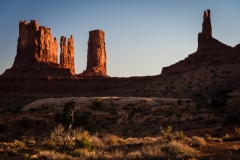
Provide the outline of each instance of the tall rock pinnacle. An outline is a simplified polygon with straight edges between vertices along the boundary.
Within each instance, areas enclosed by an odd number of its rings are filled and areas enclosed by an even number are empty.
[[[210,10],[206,10],[205,12],[204,10],[203,19],[202,28],[202,32],[198,34],[198,51],[208,51],[214,49],[227,49],[231,48],[231,47],[224,44],[220,42],[212,37],[212,28],[211,23]]]
[[[61,49],[60,54],[60,66],[64,68],[69,68],[73,76],[74,74],[75,76],[75,72],[74,55],[74,39],[72,35],[71,36],[72,37],[68,38],[68,41],[66,45],[66,37],[62,36],[61,35],[60,44]]]
[[[106,75],[106,60],[107,60],[105,47],[105,43],[104,38],[105,38],[105,34],[103,31],[99,30],[94,30],[89,32],[88,48],[87,61],[87,66],[86,70],[92,70],[97,73],[99,73],[103,75]]]
[[[227,54],[232,52],[231,46],[224,44],[216,39],[212,37],[212,28],[211,23],[210,10],[206,10],[203,15],[202,30],[202,32],[198,34],[198,46],[197,51],[189,55],[188,57],[181,61],[177,62],[177,63],[167,67],[163,67],[161,75],[174,75],[183,73],[204,67],[208,66],[217,65],[221,64],[223,62],[227,59],[228,59],[229,54]]]
[[[105,47],[105,43],[104,38],[105,40],[105,35],[104,31],[100,30],[94,30],[89,32],[88,46],[87,57],[87,65],[86,70],[82,73],[77,76],[82,77],[108,77],[107,74],[106,63],[107,59]]]
[[[210,10],[206,10],[208,11],[204,11],[203,19],[202,28],[202,34],[207,37],[212,37],[212,29],[210,15]]]
[[[209,41],[212,37],[212,29],[210,15],[210,10],[206,10],[208,11],[204,11],[203,17],[202,28],[202,32],[198,34],[198,50],[202,49],[207,42],[209,42]]]

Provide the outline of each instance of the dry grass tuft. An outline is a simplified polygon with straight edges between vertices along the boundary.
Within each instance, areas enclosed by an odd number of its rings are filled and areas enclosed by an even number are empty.
[[[57,159],[61,160],[65,159],[63,160],[68,160],[72,159],[72,157],[66,154],[62,154],[54,151],[45,150],[40,152],[39,151],[38,158],[40,159],[53,160],[57,160]]]
[[[191,140],[191,146],[194,147],[199,147],[199,148],[206,145],[206,140],[205,142],[204,138],[196,136],[193,136]]]
[[[126,140],[115,135],[110,134],[108,135],[103,139],[104,141],[107,145],[120,144],[126,144],[130,143]]]

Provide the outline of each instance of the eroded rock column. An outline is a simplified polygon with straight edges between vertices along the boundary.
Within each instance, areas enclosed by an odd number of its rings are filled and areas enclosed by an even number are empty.
[[[68,38],[68,42],[66,45],[66,37],[62,36],[61,35],[60,44],[60,49],[61,47],[60,56],[60,66],[64,68],[69,68],[73,76],[74,74],[75,76],[75,72],[74,55],[74,39],[72,35],[70,36],[72,37]]]
[[[89,32],[88,48],[87,59],[87,64],[86,71],[90,71],[101,75],[107,75],[106,64],[107,59],[105,47],[105,35],[104,31],[100,30],[94,30]]]

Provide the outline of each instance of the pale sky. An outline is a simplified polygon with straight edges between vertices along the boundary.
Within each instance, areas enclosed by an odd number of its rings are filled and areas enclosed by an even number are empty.
[[[88,32],[95,29],[99,29],[105,31],[105,39],[107,55],[107,72],[109,76],[114,77],[144,76],[149,75],[156,75],[161,73],[162,67],[168,66],[181,60],[197,50],[197,35],[202,29],[203,11],[209,9],[211,10],[211,18],[213,33],[213,37],[224,43],[233,47],[240,43],[240,0],[73,0],[69,1],[63,0],[43,0],[39,1],[27,0],[0,0],[0,74],[12,66],[16,55],[19,21],[24,20],[30,22],[30,20],[36,20],[40,26],[45,26],[51,28],[52,36],[57,38],[59,43],[61,35],[68,38],[72,35],[74,36],[75,54],[75,67],[77,75],[86,69],[87,61],[87,50]],[[60,53],[60,45],[58,50]]]

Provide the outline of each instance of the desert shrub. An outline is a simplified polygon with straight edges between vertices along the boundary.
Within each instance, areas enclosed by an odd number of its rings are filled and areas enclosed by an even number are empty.
[[[102,99],[100,98],[94,98],[96,99],[92,101],[92,104],[91,109],[96,110],[101,108],[102,106]]]
[[[50,138],[50,140],[54,142],[53,145],[55,146],[55,150],[59,152],[64,153],[68,152],[72,150],[73,145],[72,143],[75,138],[76,132],[70,128],[66,129],[65,127],[60,124],[59,125],[55,127],[55,128],[52,132]]]
[[[17,150],[12,148],[13,149],[8,150],[8,155],[12,156],[16,156],[17,154]]]
[[[83,149],[87,149],[89,151],[94,151],[95,150],[95,146],[94,145],[88,138],[84,137],[80,139],[76,139],[75,142],[74,148],[79,149],[77,148]]]
[[[232,134],[226,134],[222,137],[221,138],[225,141],[234,140],[234,138]]]
[[[205,134],[204,137],[205,141],[210,142],[212,142],[212,138],[213,139],[209,134]]]
[[[235,127],[235,128],[232,133],[228,134],[227,134],[221,138],[225,141],[229,141],[233,140],[238,139],[240,138],[240,128]]]
[[[185,144],[181,143],[177,141],[173,141],[171,142],[167,145],[168,149],[168,155],[170,155],[178,158],[179,156],[179,158],[187,156],[196,156],[198,152],[194,149]]]
[[[4,124],[0,124],[0,133],[5,132],[6,132],[8,127],[7,124],[3,123]]]
[[[176,133],[175,131],[175,139],[178,140],[186,140],[187,138],[185,134],[181,131],[177,131]]]
[[[236,151],[240,151],[240,145],[234,145],[230,148],[232,148],[232,150]]]
[[[116,144],[127,144],[128,142],[129,141],[125,140],[124,139],[119,137],[115,135],[110,134],[108,135],[103,139],[105,143],[109,145]]]
[[[68,155],[63,153],[59,153],[54,151],[42,150],[44,151],[40,151],[38,154],[38,159],[51,160],[61,160],[65,159],[63,160],[68,160],[72,159],[72,157]]]
[[[240,137],[240,128],[235,127],[235,129],[233,133],[233,136],[237,139],[239,139]]]
[[[177,131],[173,132],[172,130],[172,126],[168,126],[164,129],[160,127],[160,135],[164,141],[165,142],[170,142],[174,140],[185,140],[187,138],[183,132],[181,131]]]
[[[165,143],[158,143],[144,146],[143,150],[141,151],[143,159],[185,159],[186,157],[190,158],[191,157],[195,157],[198,153],[198,151],[193,148],[192,148],[186,144],[176,141],[171,141],[173,142]]]
[[[17,140],[14,140],[13,144],[13,148],[25,148],[26,146],[24,145],[26,144],[22,142]]]
[[[88,150],[84,149],[76,149],[70,153],[72,154],[70,155],[74,156],[70,158],[73,159],[73,157],[77,157],[77,159],[87,159],[85,160],[89,159],[93,159],[93,160],[98,158],[96,158],[97,156],[96,157],[95,152],[89,152]],[[98,155],[99,157],[101,156],[99,155]]]
[[[22,141],[24,142],[26,146],[33,146],[37,143],[36,142],[33,137],[22,137]]]
[[[193,147],[199,147],[199,148],[206,145],[206,140],[205,142],[204,138],[196,136],[193,136],[191,140],[192,143],[191,143]]]
[[[56,142],[54,140],[50,139],[47,139],[43,141],[41,145],[41,148],[45,150],[55,150],[57,145],[56,146]]]
[[[224,140],[221,138],[211,137],[210,135],[206,134],[204,136],[204,140],[207,142],[221,142]]]
[[[98,134],[91,136],[90,139],[91,141],[94,145],[96,149],[100,150],[105,148],[105,146],[102,140],[103,139],[101,139],[96,135]]]

